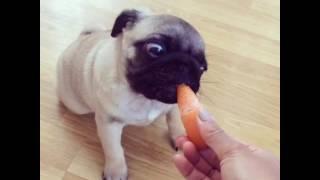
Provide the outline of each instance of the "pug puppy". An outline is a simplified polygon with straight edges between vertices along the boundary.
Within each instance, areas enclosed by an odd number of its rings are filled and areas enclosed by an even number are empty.
[[[201,74],[208,69],[204,51],[205,47],[202,39],[197,30],[184,20],[171,15],[159,15],[149,14],[136,10],[124,10],[116,19],[111,32],[100,29],[86,29],[78,37],[62,54],[57,64],[58,84],[57,92],[60,100],[68,109],[77,114],[94,113],[99,137],[101,141],[105,156],[104,179],[109,180],[127,180],[127,167],[121,142],[122,129],[127,125],[145,126],[162,116],[166,116],[169,132],[172,142],[179,136],[184,134],[177,105],[177,85],[184,83],[190,86],[195,93],[199,91]]]

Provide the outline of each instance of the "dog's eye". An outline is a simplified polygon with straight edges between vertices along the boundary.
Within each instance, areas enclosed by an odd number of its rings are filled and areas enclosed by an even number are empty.
[[[166,51],[165,47],[159,44],[155,43],[147,43],[145,46],[145,48],[148,54],[149,55],[154,58],[158,57],[164,54]]]

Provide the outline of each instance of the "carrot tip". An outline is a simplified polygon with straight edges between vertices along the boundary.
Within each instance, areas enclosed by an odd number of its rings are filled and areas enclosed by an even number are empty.
[[[201,136],[198,126],[198,118],[199,114],[200,104],[197,97],[190,87],[184,84],[182,84],[177,87],[177,100],[180,113],[182,121],[187,133],[189,140],[194,143],[198,149],[202,149],[206,147],[206,145],[204,141]]]

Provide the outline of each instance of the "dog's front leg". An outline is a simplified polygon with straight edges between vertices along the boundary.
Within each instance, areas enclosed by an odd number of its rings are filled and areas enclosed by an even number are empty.
[[[121,143],[121,139],[122,131],[124,124],[111,117],[103,115],[97,114],[95,119],[96,119],[98,133],[104,151],[105,159],[105,164],[103,174],[103,180],[127,180],[127,167],[124,155],[124,152]]]

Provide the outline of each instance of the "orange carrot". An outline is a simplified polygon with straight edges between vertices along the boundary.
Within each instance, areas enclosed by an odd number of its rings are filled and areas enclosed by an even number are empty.
[[[206,148],[207,146],[205,142],[202,138],[200,134],[197,121],[198,121],[199,114],[200,104],[197,97],[194,93],[189,86],[182,84],[178,86],[177,91],[177,97],[178,105],[180,112],[181,118],[186,131],[188,137],[190,141],[194,143],[196,147],[200,150]]]

